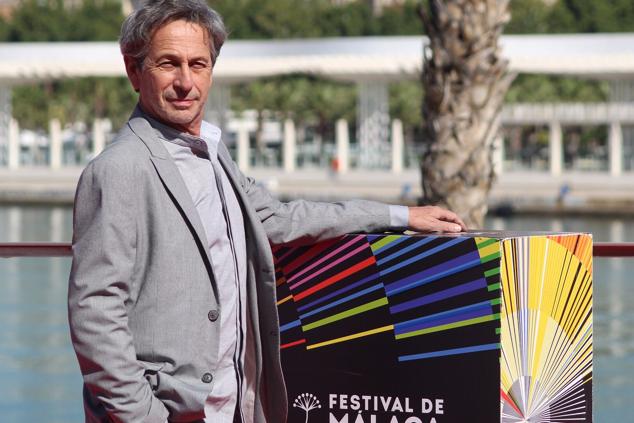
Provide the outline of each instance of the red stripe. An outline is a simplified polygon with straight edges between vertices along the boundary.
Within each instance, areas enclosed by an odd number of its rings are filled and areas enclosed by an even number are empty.
[[[314,257],[326,249],[330,247],[341,240],[339,237],[334,239],[318,243],[312,247],[307,251],[290,263],[283,267],[283,270],[287,275],[293,272],[295,269],[304,264],[310,259]]]
[[[294,300],[297,302],[310,295],[335,283],[375,263],[376,261],[375,257],[373,256],[349,268],[344,271],[339,273],[324,281],[294,296]]]
[[[502,399],[514,409],[522,419],[524,417],[522,413],[517,407],[513,400],[501,389],[500,392]]]
[[[283,349],[299,345],[306,343],[306,339],[302,339],[297,341],[296,341],[281,345],[279,349]]]

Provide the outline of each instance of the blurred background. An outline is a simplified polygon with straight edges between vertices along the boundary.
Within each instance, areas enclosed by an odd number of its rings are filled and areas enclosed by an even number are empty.
[[[393,203],[414,204],[422,197],[421,163],[431,144],[422,73],[426,30],[417,11],[421,2],[397,0],[221,0],[209,2],[224,18],[230,34],[214,72],[214,86],[208,102],[207,118],[223,129],[223,138],[241,168],[283,199],[299,197],[330,200],[347,197],[373,198]],[[512,79],[496,119],[499,129],[491,139],[491,161],[495,178],[487,200],[489,212],[482,226],[489,229],[580,231],[593,233],[595,241],[634,241],[634,2],[628,0],[510,0],[510,20],[501,22],[500,50]],[[109,143],[135,106],[136,96],[127,81],[116,41],[123,18],[137,5],[135,1],[93,0],[0,0],[0,242],[71,241],[73,192],[82,167]],[[81,380],[68,335],[65,298],[70,260],[62,258],[38,259],[0,259],[0,421],[82,422]],[[634,395],[634,304],[634,260],[613,258],[595,261],[595,419],[600,422],[634,422],[631,399]]]

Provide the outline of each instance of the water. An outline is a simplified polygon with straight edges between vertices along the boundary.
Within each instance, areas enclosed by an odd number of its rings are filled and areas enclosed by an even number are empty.
[[[2,327],[0,334],[0,422],[26,422],[70,423],[83,421],[80,374],[69,339],[66,314],[66,287],[70,263],[68,258],[26,259],[0,259],[0,320]],[[634,275],[634,259],[596,259],[594,265],[594,333],[595,337],[594,386],[595,421],[600,422],[634,422],[634,408],[630,405],[634,394],[634,290],[634,283],[628,275]],[[0,206],[0,242],[56,241],[69,242],[71,235],[71,210],[67,208]],[[561,219],[530,217],[500,218],[487,221],[486,227],[492,229],[574,231],[593,232],[595,241],[634,241],[634,219],[576,218]]]

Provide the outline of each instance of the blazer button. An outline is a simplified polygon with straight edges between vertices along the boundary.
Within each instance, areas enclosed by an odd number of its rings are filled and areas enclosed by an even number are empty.
[[[207,383],[211,383],[213,379],[213,377],[211,373],[206,373],[201,377],[202,382]]]
[[[216,310],[210,310],[208,313],[208,318],[211,322],[215,322],[219,317],[219,312]]]

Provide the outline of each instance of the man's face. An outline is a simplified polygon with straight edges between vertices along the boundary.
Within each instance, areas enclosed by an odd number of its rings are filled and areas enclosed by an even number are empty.
[[[140,103],[144,111],[154,118],[176,129],[196,135],[200,135],[200,128],[204,113],[204,105],[211,85],[212,63],[207,33],[198,24],[178,20],[167,24],[157,30],[152,37],[148,54],[140,68],[132,57],[124,57],[129,79],[134,87],[140,94]]]

